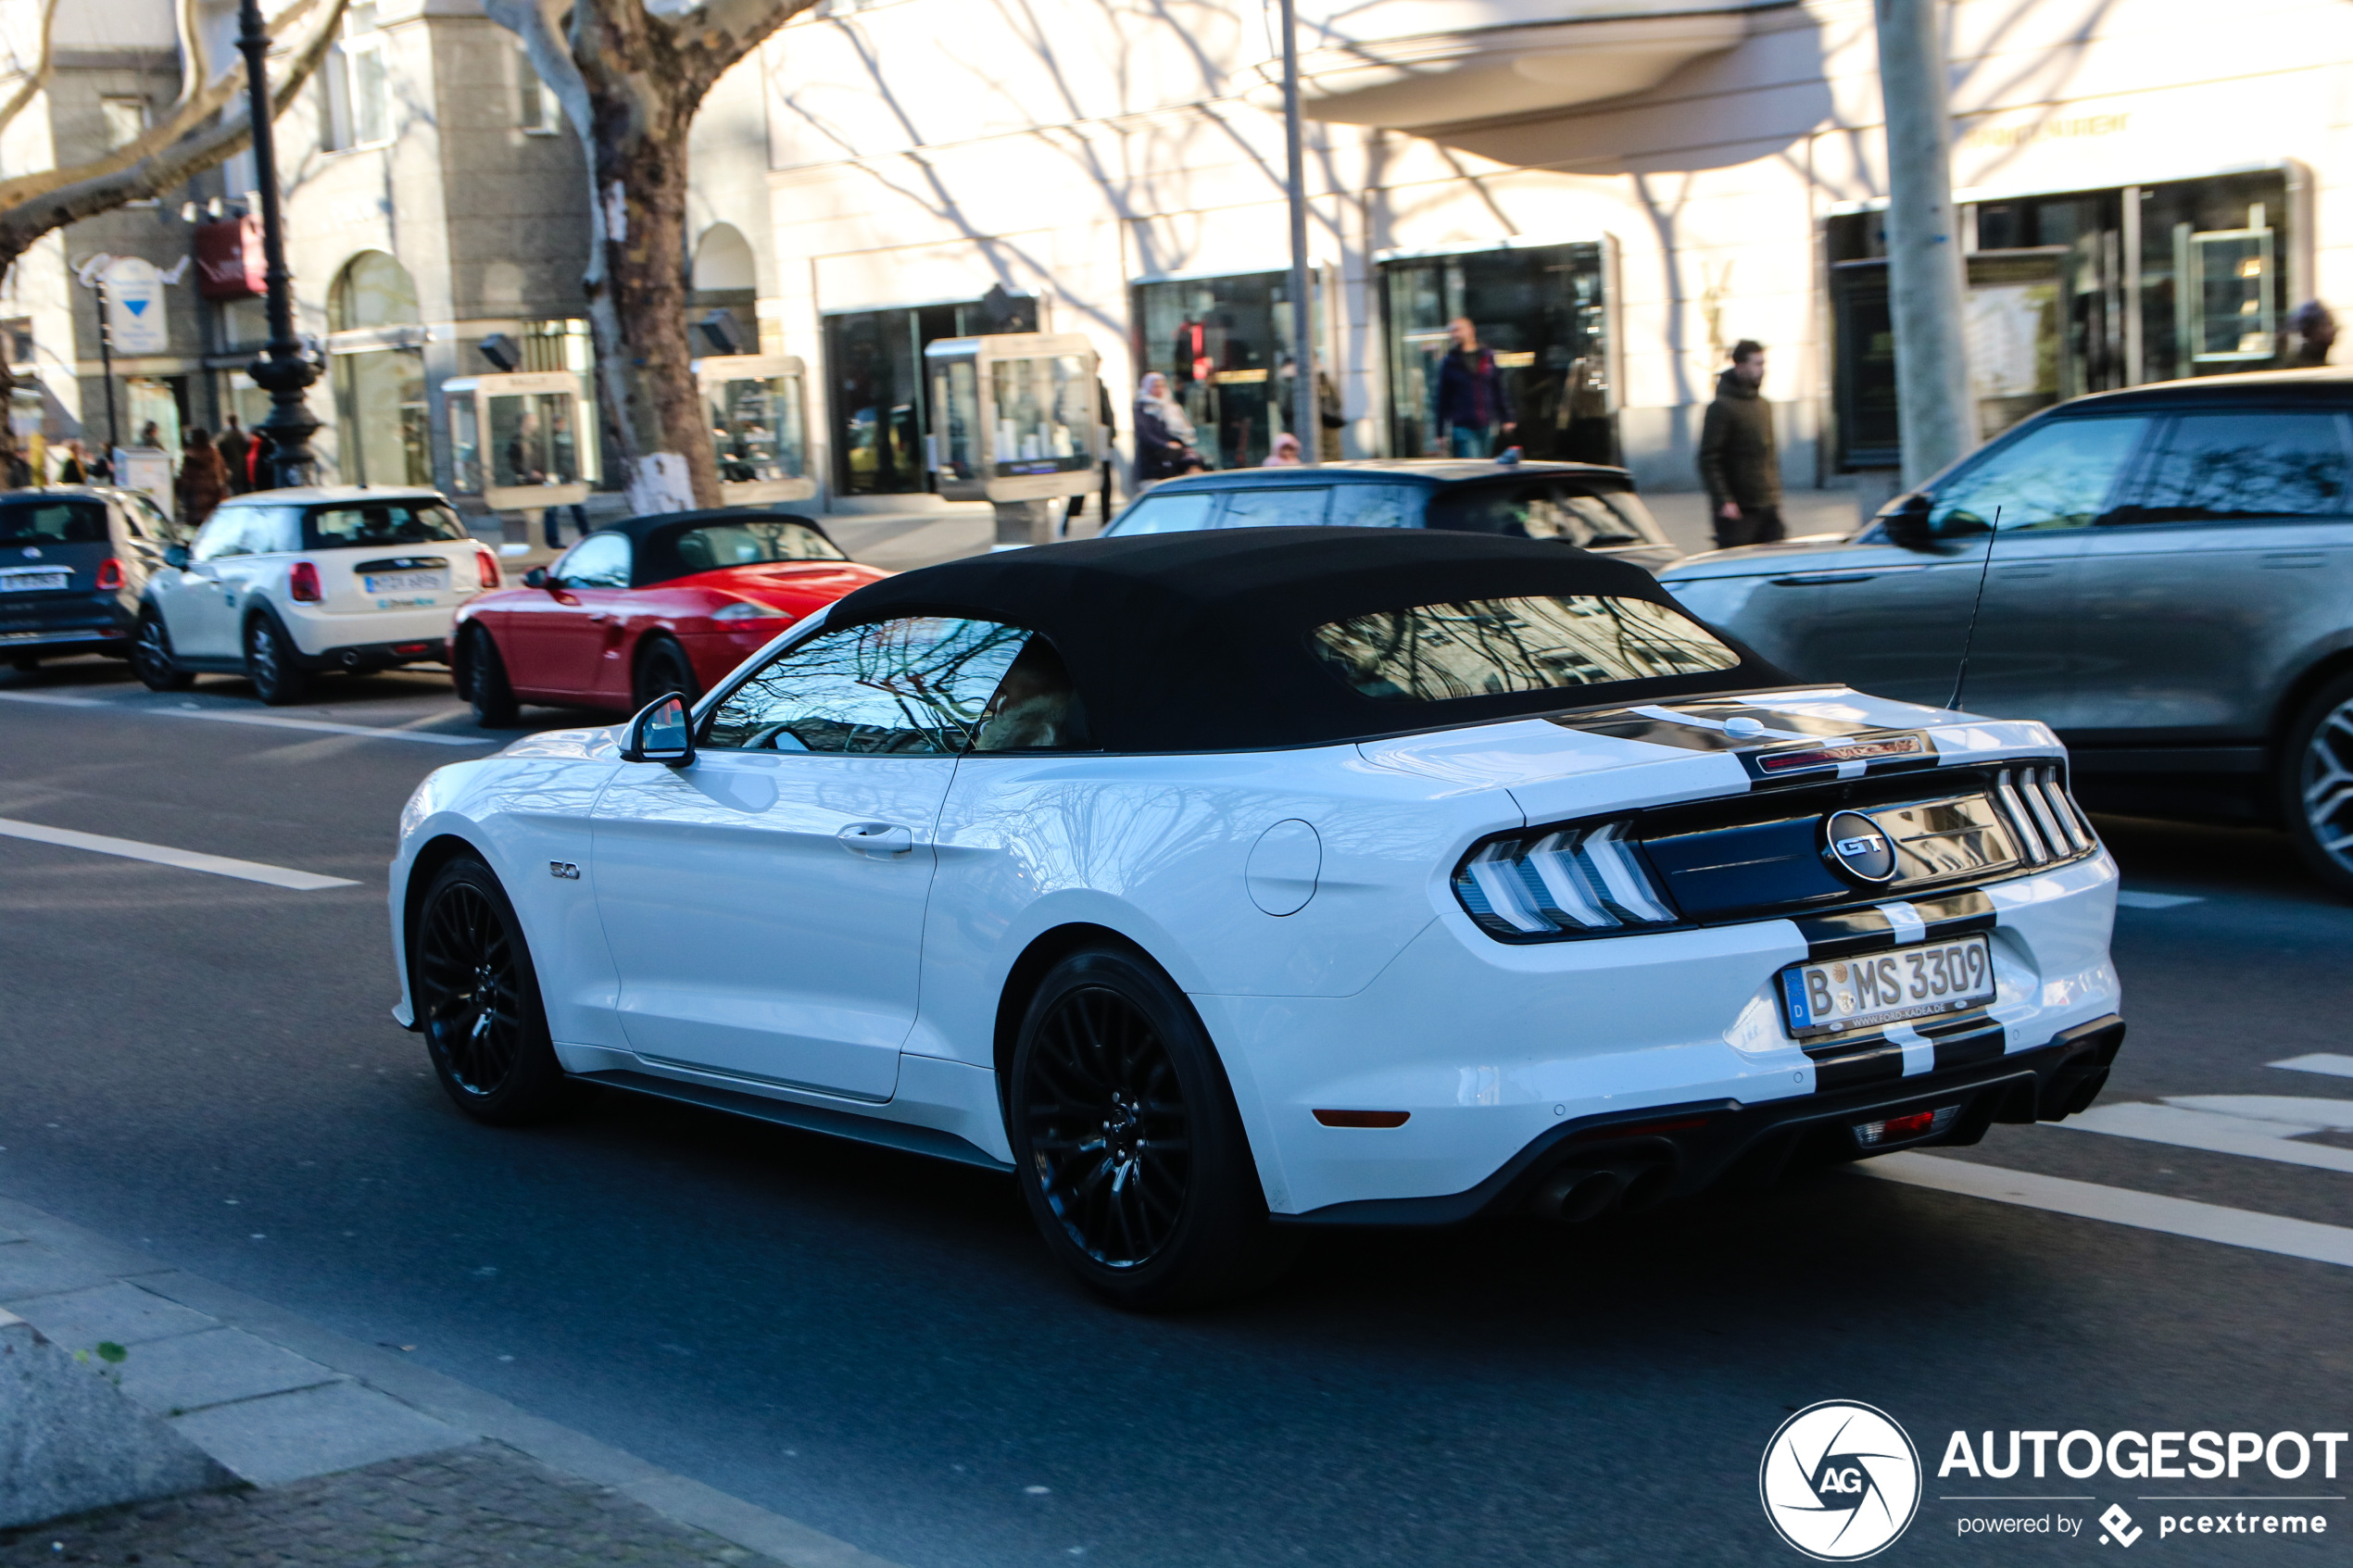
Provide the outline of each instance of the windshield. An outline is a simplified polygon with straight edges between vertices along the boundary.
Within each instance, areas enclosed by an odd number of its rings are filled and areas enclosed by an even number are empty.
[[[1364,696],[1426,702],[1645,680],[1732,669],[1740,662],[1732,650],[1671,607],[1646,599],[1595,596],[1568,596],[1442,603],[1359,616],[1317,627],[1313,636],[1315,650],[1326,665]]]
[[[320,508],[305,514],[303,549],[322,549],[359,546],[370,546],[467,540],[472,535],[449,506],[434,500],[416,499],[361,502]]]
[[[1427,525],[1434,529],[1558,540],[1583,548],[1664,543],[1666,537],[1640,497],[1629,489],[1606,490],[1585,484],[1552,481],[1467,484],[1448,489],[1430,499]]]
[[[802,522],[784,520],[763,520],[701,526],[680,531],[673,546],[687,572],[772,562],[839,561],[849,558],[822,532]]]

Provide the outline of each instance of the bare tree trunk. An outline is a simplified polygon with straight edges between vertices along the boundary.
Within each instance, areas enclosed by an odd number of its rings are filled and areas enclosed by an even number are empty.
[[[609,428],[618,433],[629,506],[639,514],[714,507],[722,504],[714,454],[691,369],[686,323],[686,144],[691,120],[708,82],[686,79],[667,38],[644,26],[648,15],[639,4],[602,8],[584,5],[574,13],[573,44],[594,107],[586,144],[593,199],[593,252],[585,281],[599,369],[599,399]]]

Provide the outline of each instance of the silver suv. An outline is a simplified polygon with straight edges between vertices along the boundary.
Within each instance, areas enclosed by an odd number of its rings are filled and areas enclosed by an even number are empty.
[[[1841,681],[1879,695],[2049,722],[2069,745],[2077,793],[2088,807],[2151,815],[2263,821],[2286,828],[2321,877],[2353,897],[2353,374],[2322,370],[2246,374],[2158,384],[2078,399],[2031,420],[1892,504],[1851,538],[1819,537],[1690,557],[1661,574],[1685,606],[1803,678]],[[1975,607],[1965,687],[1958,664]]]

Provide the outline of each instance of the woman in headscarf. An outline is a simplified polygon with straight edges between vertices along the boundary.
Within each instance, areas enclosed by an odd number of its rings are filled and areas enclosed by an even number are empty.
[[[1188,471],[1195,460],[1191,449],[1198,433],[1179,404],[1171,396],[1167,377],[1155,370],[1142,376],[1135,408],[1137,488],[1139,492],[1153,483]]]

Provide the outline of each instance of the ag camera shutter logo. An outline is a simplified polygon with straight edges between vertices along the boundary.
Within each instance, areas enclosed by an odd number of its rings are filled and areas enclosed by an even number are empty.
[[[1759,1474],[1760,1496],[1768,1520],[1789,1546],[1819,1562],[1851,1562],[1871,1557],[1899,1538],[1915,1517],[1921,1496],[1922,1472],[1919,1454],[1903,1428],[1883,1412],[1867,1404],[1832,1400],[1811,1405],[1784,1421],[1767,1446]]]

